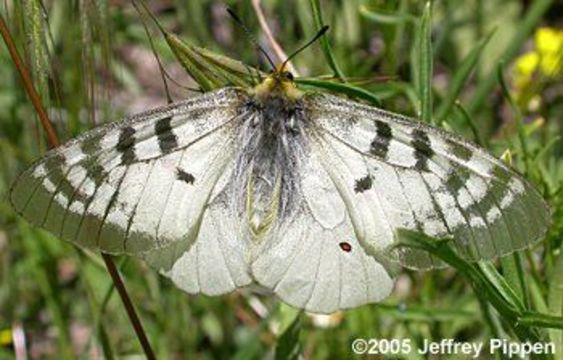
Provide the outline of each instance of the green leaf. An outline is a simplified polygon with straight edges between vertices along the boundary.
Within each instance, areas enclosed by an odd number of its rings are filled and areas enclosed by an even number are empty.
[[[517,319],[517,322],[521,325],[547,328],[554,329],[563,329],[563,317],[559,316],[553,316],[545,314],[530,312],[526,312]],[[561,332],[561,330],[558,331]]]
[[[178,37],[164,28],[146,6],[141,2],[145,10],[159,29],[176,58],[193,79],[196,81],[203,91],[210,91],[227,86],[234,86],[249,87],[253,85],[253,78],[256,76],[263,76],[262,72],[239,61],[220,54],[215,53],[206,49],[189,44],[183,41]]]
[[[252,86],[251,77],[253,72],[259,71],[228,57],[213,53],[207,50],[202,51],[202,49],[185,43],[173,34],[168,33],[164,35],[167,42],[178,60],[184,68],[205,91],[209,91],[231,85],[247,87]],[[246,72],[242,75],[243,67]]]
[[[302,326],[301,313],[302,312],[298,312],[294,319],[291,323],[282,334],[278,340],[275,352],[275,360],[298,359],[301,352],[301,348],[300,335]]]
[[[402,303],[397,304],[377,304],[376,306],[378,311],[392,316],[397,319],[410,321],[423,322],[434,322],[438,321],[449,322],[457,320],[465,320],[473,318],[476,316],[476,312],[452,307],[453,308],[437,308],[413,305],[406,305]]]
[[[479,266],[460,257],[453,249],[450,244],[452,239],[448,238],[442,239],[437,239],[418,232],[404,229],[399,229],[397,233],[399,240],[398,246],[405,246],[424,250],[436,256],[468,277],[473,282],[477,289],[484,292],[488,299],[505,318],[515,320],[518,314],[519,307],[515,304],[507,302],[506,298],[513,299],[508,289],[504,295],[497,290],[504,287],[501,280],[496,277],[494,272],[489,268],[490,264],[480,263]],[[495,287],[491,281],[498,283]],[[484,272],[489,270],[489,275]]]
[[[385,13],[377,12],[373,10],[368,9],[365,5],[361,5],[359,9],[360,14],[365,18],[372,21],[376,23],[385,24],[395,25],[407,23],[416,23],[416,18],[409,14],[403,14]]]
[[[510,286],[515,292],[520,301],[522,301],[525,308],[529,308],[529,304],[528,297],[526,291],[527,290],[526,283],[524,277],[524,270],[522,266],[522,262],[521,257],[519,253],[514,253],[511,255],[501,258],[502,271],[505,278],[507,282]]]
[[[490,282],[495,288],[498,293],[513,307],[521,311],[527,310],[522,299],[517,292],[521,289],[516,289],[508,283],[506,279],[501,275],[500,275],[495,267],[492,263],[488,262],[482,262],[478,263],[479,267]],[[516,270],[511,269],[507,264],[508,272]]]
[[[476,291],[485,299],[490,302],[508,323],[520,340],[539,341],[540,338],[537,331],[530,327],[549,327],[558,328],[563,327],[563,318],[535,312],[526,311],[524,305],[505,280],[496,270],[492,264],[487,262],[470,263],[456,254],[450,245],[451,239],[437,239],[418,232],[404,229],[398,229],[397,234],[399,241],[395,247],[404,246],[424,250],[439,258],[471,279]]]
[[[294,81],[299,84],[325,89],[336,92],[345,94],[352,97],[361,99],[366,100],[376,106],[380,106],[381,102],[377,97],[370,92],[364,89],[357,87],[353,85],[333,82],[329,81],[318,80],[310,78],[298,78]]]

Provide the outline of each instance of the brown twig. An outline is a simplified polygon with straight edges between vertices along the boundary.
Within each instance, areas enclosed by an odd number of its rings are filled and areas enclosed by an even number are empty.
[[[35,88],[23,62],[17,51],[16,47],[2,15],[0,13],[0,32],[2,36],[14,63],[22,79],[22,82],[27,93],[37,113],[43,127],[47,134],[49,144],[51,148],[58,147],[60,144],[58,138],[45,110],[42,106],[40,97]]]
[[[129,317],[131,323],[147,358],[151,360],[156,358],[147,337],[142,325],[128,294],[126,289],[113,260],[110,255],[101,253],[102,257],[118,292]]]
[[[28,71],[19,54],[10,32],[4,20],[4,17],[0,13],[0,32],[7,47],[11,57],[21,78],[25,89],[37,113],[43,128],[46,132],[50,149],[60,146],[60,141],[43,105],[40,96],[34,86]],[[128,294],[124,284],[114,263],[110,255],[101,253],[102,257],[106,265],[106,267],[120,296],[139,341],[148,359],[155,359],[154,353]]]
[[[286,60],[288,56],[274,38],[263,12],[260,6],[260,0],[252,0],[252,5],[258,19],[260,26],[277,57],[282,62]],[[286,65],[287,68],[293,75],[298,76],[298,72],[290,61]]]

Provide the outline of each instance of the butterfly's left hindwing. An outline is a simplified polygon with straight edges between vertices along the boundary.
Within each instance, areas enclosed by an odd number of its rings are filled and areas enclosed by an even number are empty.
[[[244,114],[239,113],[247,92],[233,89],[225,89],[144,113],[93,130],[61,147],[51,151],[18,178],[11,191],[11,200],[14,208],[28,220],[67,240],[88,248],[94,248],[113,253],[137,253],[166,246],[170,243],[189,238],[201,218],[207,203],[222,173],[236,151],[235,139]]]
[[[397,229],[402,228],[423,232],[434,237],[453,237],[458,253],[471,260],[488,259],[530,246],[544,235],[549,221],[549,211],[539,193],[524,179],[500,161],[481,149],[454,135],[398,115],[332,96],[315,94],[306,97],[307,118],[313,151],[318,153],[345,203],[360,242],[371,255],[383,252],[396,242],[395,234]],[[423,251],[407,249],[398,251],[398,259],[403,265],[414,268],[429,268],[442,265]]]
[[[165,276],[169,277],[178,287],[191,294],[202,293],[208,295],[217,295],[227,293],[239,288],[250,284],[252,280],[248,272],[247,257],[249,249],[248,238],[244,235],[243,226],[237,215],[233,213],[232,204],[234,200],[229,188],[224,188],[220,193],[212,196],[203,215],[197,231],[192,234],[193,238],[185,241],[175,242],[166,247],[150,251],[142,255],[153,268],[157,269]],[[230,171],[224,171],[225,176]]]

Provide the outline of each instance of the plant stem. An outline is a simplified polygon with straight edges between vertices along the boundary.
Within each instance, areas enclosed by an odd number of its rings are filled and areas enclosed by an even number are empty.
[[[110,255],[104,254],[102,252],[102,257],[106,265],[106,267],[115,285],[123,303],[139,341],[148,359],[156,359],[140,320],[131,301],[126,289],[113,260]]]

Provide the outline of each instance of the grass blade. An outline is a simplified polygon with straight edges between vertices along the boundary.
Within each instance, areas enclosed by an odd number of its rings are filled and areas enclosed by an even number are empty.
[[[461,63],[458,69],[453,76],[450,86],[446,92],[446,96],[442,101],[436,112],[435,120],[439,126],[445,119],[455,103],[469,76],[474,69],[477,63],[483,49],[488,43],[495,31],[493,29],[486,38],[482,39],[470,52]]]
[[[339,67],[336,61],[327,37],[328,36],[324,36],[320,38],[321,46],[326,59],[336,78],[337,78],[341,81],[346,82],[345,77],[343,73]],[[314,21],[315,25],[317,29],[321,29],[324,24],[321,9],[320,0],[310,0],[312,8]]]
[[[522,261],[519,253],[514,253],[514,254],[501,258],[501,262],[503,274],[507,282],[510,286],[515,292],[517,297],[523,302],[525,308],[530,308],[529,300],[526,292],[527,288],[526,283],[524,277],[524,270],[522,266]]]
[[[474,138],[475,142],[480,145],[486,147],[488,147],[488,143],[481,135],[475,123],[463,106],[459,102],[455,102],[455,107],[456,109],[460,114],[465,123],[469,126]]]
[[[374,11],[369,9],[364,5],[362,5],[359,10],[361,15],[367,19],[380,24],[389,24],[394,25],[408,23],[416,23],[416,18],[409,14],[383,13]]]
[[[563,256],[560,254],[552,272],[548,297],[548,307],[551,315],[562,317],[563,315]],[[549,335],[550,339],[555,345],[557,354],[561,354],[563,359],[563,331],[549,330]]]
[[[474,264],[468,262],[456,254],[449,244],[451,239],[436,239],[417,232],[401,229],[397,232],[400,240],[397,246],[405,246],[425,250],[436,256],[471,279],[476,291],[483,295],[496,309],[518,337],[521,341],[539,341],[540,337],[538,333],[533,327],[544,327],[559,328],[563,326],[563,317],[534,312],[526,311],[524,305],[507,283],[505,279],[499,274],[491,263],[482,263]]]
[[[432,122],[432,81],[433,65],[432,54],[431,31],[431,2],[427,2],[425,5],[418,32],[418,40],[417,44],[418,48],[418,63],[420,67],[418,73],[419,78],[418,87],[419,85],[418,91],[421,104],[420,111],[420,119],[425,122],[429,123]]]
[[[503,62],[500,62],[497,68],[497,78],[499,82],[503,95],[509,103],[514,114],[518,135],[519,141],[521,146],[522,156],[526,170],[526,174],[529,174],[531,169],[531,156],[529,150],[528,142],[528,138],[525,133],[525,129],[523,123],[522,114],[519,108],[514,100],[511,95],[508,87],[504,78],[503,71]]]
[[[523,312],[526,308],[522,299],[518,294],[519,289],[515,289],[504,277],[500,275],[495,267],[492,263],[488,262],[479,262],[478,265],[480,269],[499,294],[513,307]]]
[[[282,334],[279,339],[277,345],[275,355],[275,360],[290,359],[298,359],[301,351],[300,339],[300,335],[302,326],[301,314],[299,311],[291,323]]]
[[[357,98],[369,101],[371,103],[376,106],[380,106],[381,104],[380,100],[374,95],[370,92],[366,90],[353,85],[319,80],[308,78],[297,78],[296,83],[315,87],[341,93]]]

